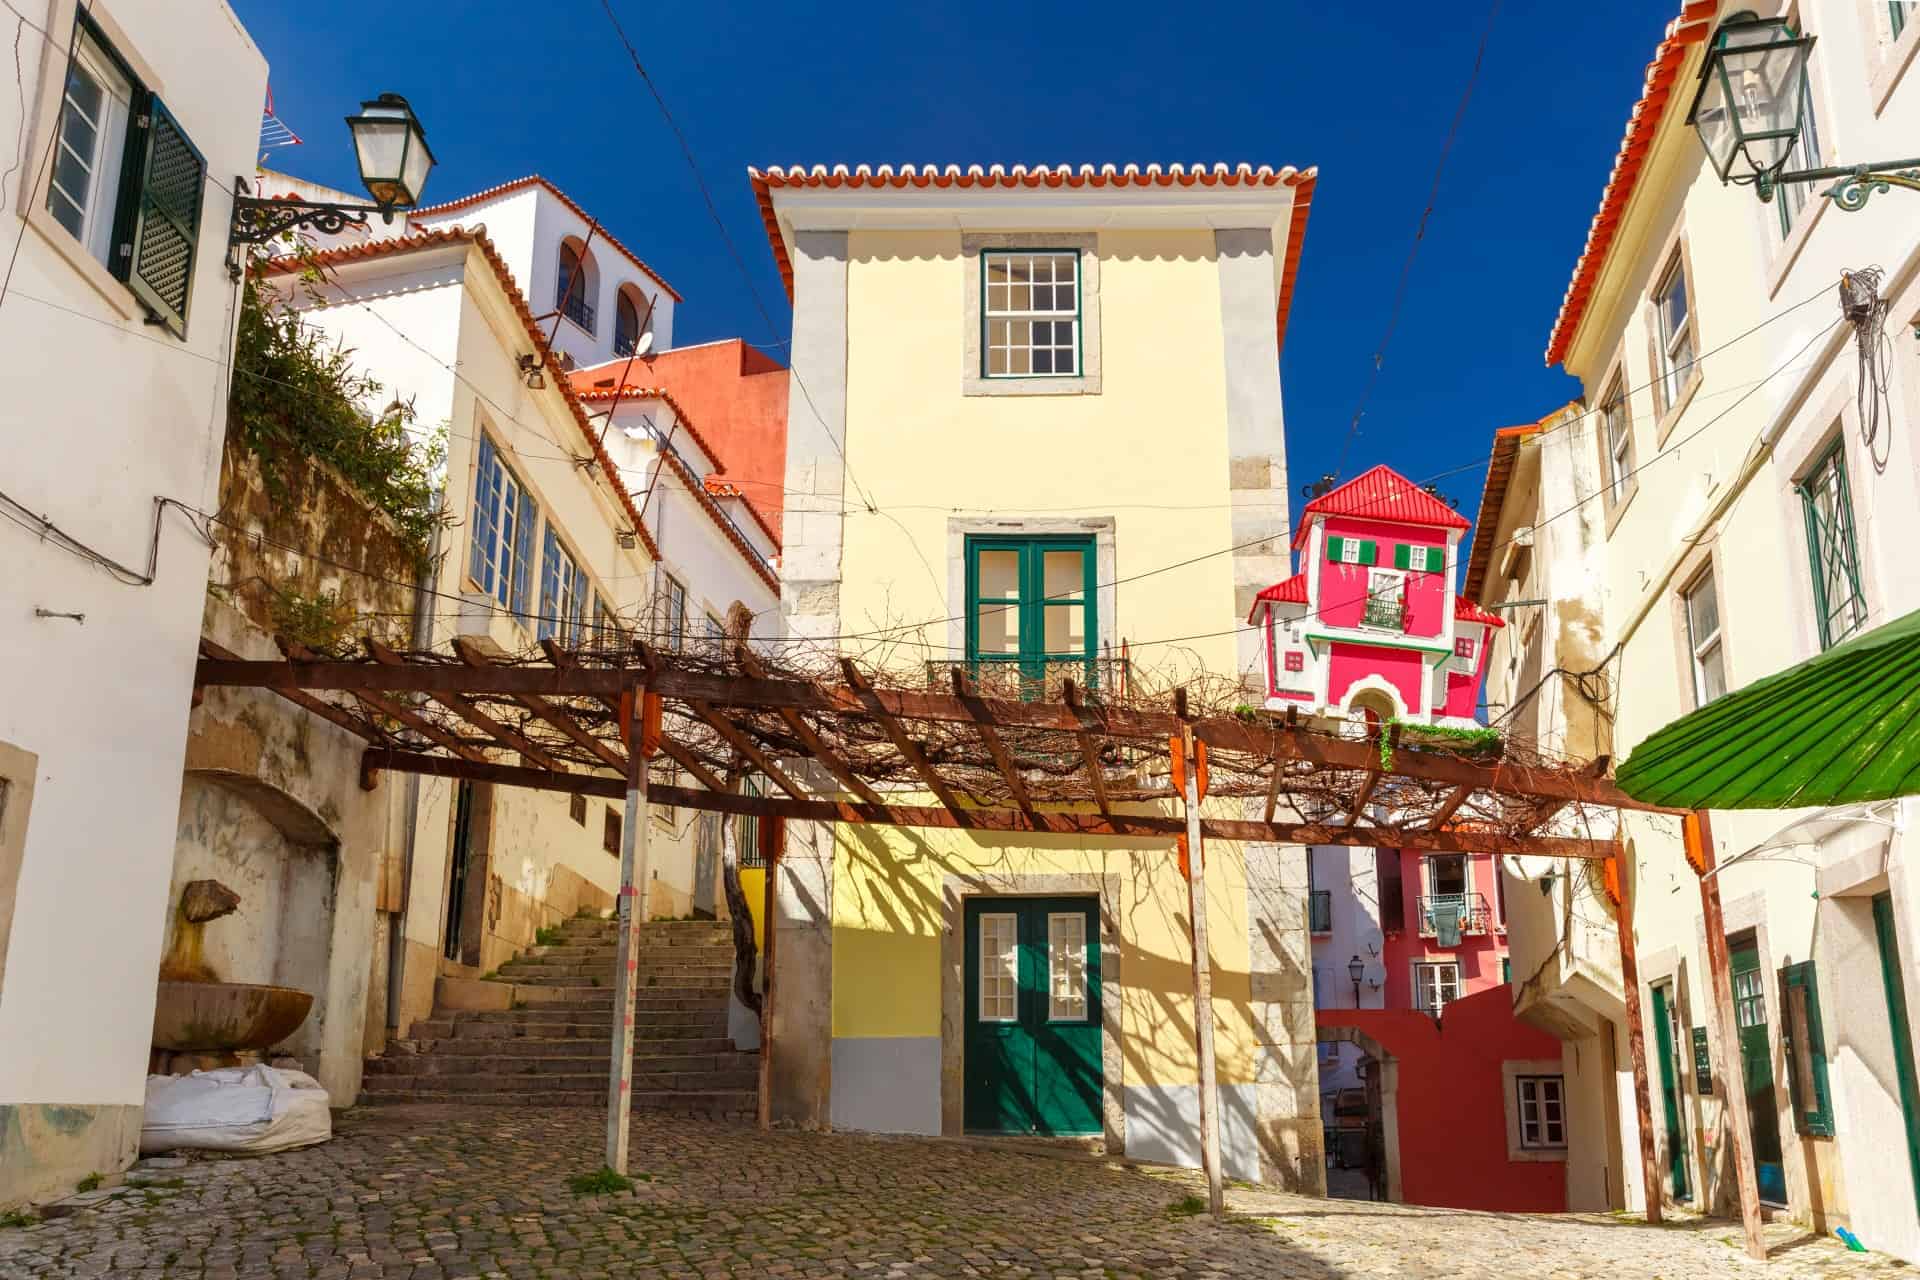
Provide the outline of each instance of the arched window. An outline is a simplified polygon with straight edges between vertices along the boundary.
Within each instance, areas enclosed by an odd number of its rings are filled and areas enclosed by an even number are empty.
[[[613,348],[615,356],[630,356],[637,350],[642,339],[654,330],[653,303],[636,289],[629,285],[621,288],[617,297]]]
[[[570,240],[560,245],[556,287],[556,309],[589,333],[594,332],[596,320],[595,305],[597,282],[592,259]]]

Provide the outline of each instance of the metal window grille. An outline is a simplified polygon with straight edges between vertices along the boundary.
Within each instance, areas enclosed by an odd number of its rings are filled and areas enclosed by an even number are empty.
[[[1845,470],[1843,441],[1836,440],[1798,487],[1803,504],[1821,647],[1826,649],[1858,632],[1867,620],[1850,494]]]
[[[983,312],[985,375],[989,377],[1047,377],[1078,376],[1080,372],[1080,280],[1078,251],[988,251],[983,254]]]

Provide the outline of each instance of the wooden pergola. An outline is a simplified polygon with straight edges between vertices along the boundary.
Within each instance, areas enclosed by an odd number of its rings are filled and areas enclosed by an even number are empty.
[[[1617,809],[1680,812],[1630,799],[1605,774],[1606,762],[1547,761],[1510,742],[1489,749],[1394,727],[1362,733],[1244,708],[1236,682],[1214,678],[1148,691],[1089,662],[1035,670],[934,663],[921,670],[867,667],[847,657],[783,665],[735,641],[671,653],[621,635],[613,642],[509,656],[457,639],[450,652],[397,650],[370,639],[352,656],[318,654],[282,641],[282,660],[245,660],[204,641],[195,686],[266,689],[365,740],[362,786],[389,770],[626,800],[607,1163],[625,1169],[634,994],[631,965],[640,917],[634,888],[648,879],[646,804],[792,820],[1176,841],[1187,856],[1196,1009],[1210,1007],[1203,894],[1205,840],[1339,845],[1607,860],[1617,856]],[[1649,1218],[1658,1220],[1660,1203],[1630,917],[1620,893],[1620,931]],[[1196,1018],[1203,1160],[1216,1213],[1221,1201],[1211,1018]],[[769,927],[764,971],[761,1116],[766,1124],[772,1024],[774,930]],[[658,754],[694,785],[651,781],[646,761]],[[764,775],[769,795],[742,794],[739,780]],[[767,869],[770,907],[779,868]]]

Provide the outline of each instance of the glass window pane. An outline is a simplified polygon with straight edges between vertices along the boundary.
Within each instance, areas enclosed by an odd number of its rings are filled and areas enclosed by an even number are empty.
[[[1020,552],[1016,549],[988,549],[979,551],[977,558],[977,592],[981,598],[1017,598],[1020,594]]]
[[[1002,257],[989,255],[986,260],[987,278],[991,287],[993,282],[999,282],[1003,284],[1008,278],[1008,269],[1006,260]],[[1004,287],[1001,292],[1004,298]]]
[[[1011,1022],[1017,1018],[1017,973],[1018,955],[1014,914],[984,914],[979,918],[980,948],[979,1016],[981,1021]]]
[[[1083,599],[1085,583],[1085,553],[1079,550],[1048,550],[1043,553],[1044,594],[1050,601]]]
[[[1727,687],[1724,666],[1723,648],[1717,643],[1699,659],[1700,687],[1698,691],[1702,703],[1713,701],[1726,693]]]
[[[1711,639],[1719,630],[1716,601],[1712,575],[1708,574],[1687,592],[1687,609],[1691,643],[1697,647]]]
[[[1086,1018],[1088,990],[1086,922],[1082,912],[1050,913],[1048,917],[1049,957],[1049,1018],[1057,1020],[1082,1020]]]
[[[1013,655],[1019,653],[1020,609],[1017,604],[1003,604],[987,603],[979,606],[977,626],[977,653],[984,655]]]
[[[1009,353],[1009,373],[1016,375],[1025,375],[1031,373],[1030,362],[1030,353],[1025,346],[1017,346]]]
[[[1045,606],[1045,646],[1047,654],[1076,656],[1086,653],[1085,605],[1081,604]]]

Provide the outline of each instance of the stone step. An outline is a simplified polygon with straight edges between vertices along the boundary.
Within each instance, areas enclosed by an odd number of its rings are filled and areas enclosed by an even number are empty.
[[[563,990],[613,990],[612,975],[580,975],[562,972],[503,973],[493,980],[522,988],[535,988],[542,991]],[[637,991],[692,990],[707,991],[727,988],[732,982],[731,972],[651,974],[642,971],[637,974]]]
[[[415,1093],[424,1090],[451,1093],[491,1093],[519,1089],[528,1103],[542,1102],[551,1093],[597,1093],[604,1098],[608,1085],[607,1072],[577,1069],[570,1072],[502,1073],[483,1070],[405,1074],[368,1073],[363,1079],[363,1092],[370,1095]],[[689,1092],[723,1090],[753,1091],[758,1085],[758,1068],[752,1065],[737,1068],[680,1072],[635,1072],[631,1088],[636,1092]]]
[[[635,960],[642,968],[681,966],[731,968],[734,962],[732,949],[717,948],[643,948],[636,954]],[[507,962],[501,967],[569,969],[588,971],[611,969],[617,962],[617,951],[611,948],[588,956],[556,956],[544,953],[528,952]]]
[[[439,1015],[432,1021],[449,1020],[456,1024],[479,1022],[505,1022],[527,1024],[550,1022],[594,1022],[604,1024],[611,1018],[611,1000],[596,1006],[573,1004],[528,1005],[517,1010],[458,1011]],[[706,1017],[726,1018],[728,1002],[711,994],[695,1000],[661,999],[640,991],[636,996],[636,1013],[643,1021],[661,1025],[677,1024]]]
[[[596,1058],[603,1061],[609,1056],[611,1027],[604,1025],[592,1027],[589,1034],[574,1036],[447,1037],[403,1042],[407,1047],[391,1050],[386,1058],[401,1058],[409,1056],[470,1057],[514,1056]],[[680,1036],[660,1035],[657,1028],[639,1027],[634,1051],[636,1058],[667,1055],[723,1055],[737,1052],[731,1039],[723,1034],[711,1035],[691,1034],[704,1029],[687,1027],[688,1034]],[[370,1063],[386,1060],[375,1058]]]
[[[610,982],[602,986],[547,982],[514,983],[515,996],[529,1007],[545,1004],[563,1003],[611,1006],[614,990]],[[670,1001],[689,1001],[697,1003],[724,1002],[730,983],[725,981],[703,982],[682,981],[673,983],[642,984],[636,988],[636,998],[644,1002],[641,1007],[671,1007]]]
[[[437,1041],[454,1039],[486,1044],[509,1040],[577,1040],[607,1043],[611,1034],[611,1017],[596,1022],[540,1023],[473,1023],[455,1024],[450,1037],[438,1037]],[[711,1038],[727,1034],[727,1018],[722,1014],[673,1025],[664,1025],[650,1020],[636,1027],[637,1035],[648,1040]]]
[[[637,1111],[668,1111],[724,1118],[751,1119],[757,1114],[757,1091],[750,1089],[633,1092],[630,1096],[632,1108]],[[526,1106],[535,1101],[525,1090],[478,1091],[449,1091],[436,1089],[378,1094],[363,1092],[359,1100],[362,1105],[440,1103],[489,1106]],[[599,1092],[565,1092],[537,1098],[539,1105],[604,1109],[606,1098],[604,1078]]]
[[[539,1077],[574,1075],[591,1071],[604,1077],[610,1057],[606,1041],[582,1041],[578,1044],[598,1049],[598,1056],[575,1054],[551,1056],[509,1053],[455,1054],[440,1052],[383,1057],[368,1061],[368,1074],[422,1076],[475,1075],[482,1074]],[[636,1077],[672,1076],[757,1069],[757,1056],[729,1050],[719,1053],[636,1053],[632,1063]]]

